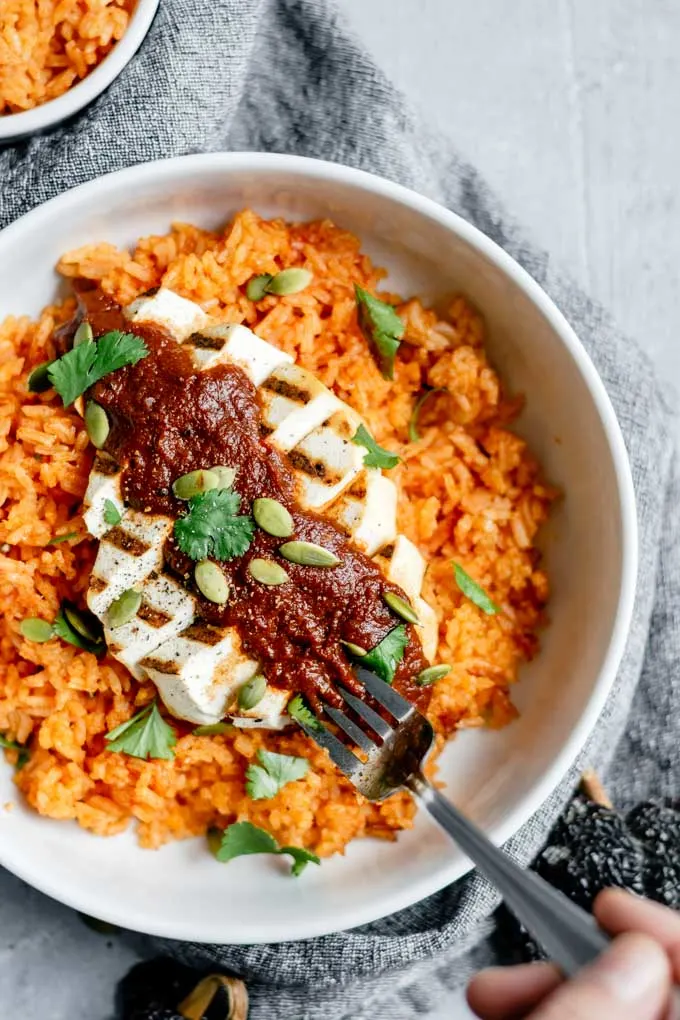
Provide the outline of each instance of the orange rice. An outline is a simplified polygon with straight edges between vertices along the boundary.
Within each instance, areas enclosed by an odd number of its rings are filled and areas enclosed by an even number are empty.
[[[0,0],[0,115],[16,113],[36,107],[65,93],[71,86],[87,76],[106,56],[126,30],[137,0]]]
[[[63,276],[94,279],[121,304],[160,284],[202,304],[209,313],[228,321],[245,323],[263,338],[289,352],[364,416],[379,443],[401,454],[404,462],[390,474],[400,488],[399,527],[418,545],[429,562],[423,593],[440,615],[439,661],[452,663],[451,673],[434,688],[430,712],[441,743],[460,726],[503,725],[515,716],[508,692],[521,662],[534,653],[548,587],[533,540],[553,498],[523,440],[507,429],[520,404],[504,398],[498,377],[485,358],[483,319],[459,296],[443,321],[413,298],[398,307],[407,327],[392,383],[381,378],[357,325],[353,283],[374,291],[385,274],[361,253],[358,239],[328,222],[289,224],[244,211],[219,234],[177,223],[167,236],[142,238],[132,254],[104,242],[65,254],[58,267]],[[174,760],[146,762],[106,750],[103,736],[155,696],[152,685],[139,683],[113,658],[98,659],[55,639],[40,645],[21,638],[18,625],[25,616],[53,619],[63,597],[82,601],[96,549],[78,514],[93,456],[81,420],[73,409],[65,410],[54,393],[28,394],[25,379],[35,365],[55,355],[51,331],[73,311],[73,298],[45,310],[37,322],[11,318],[0,325],[0,657],[4,666],[0,688],[0,733],[30,746],[30,762],[16,773],[16,783],[33,809],[51,818],[71,819],[100,836],[118,833],[136,819],[140,842],[147,848],[246,818],[270,830],[281,843],[304,846],[324,856],[342,850],[351,838],[370,835],[393,839],[397,830],[411,826],[414,806],[404,794],[377,806],[365,802],[301,732],[242,731],[213,737],[186,735],[179,739]],[[306,779],[287,785],[273,800],[252,802],[245,794],[244,772],[260,747],[309,758],[312,767]],[[315,278],[306,291],[282,298],[269,296],[255,305],[244,296],[245,284],[253,274],[274,272],[292,265],[309,267]],[[451,560],[459,561],[503,609],[489,617],[461,595],[454,582]],[[408,443],[407,425],[422,385],[448,388],[429,399],[422,412],[420,442]],[[77,537],[49,546],[50,538],[76,531]]]

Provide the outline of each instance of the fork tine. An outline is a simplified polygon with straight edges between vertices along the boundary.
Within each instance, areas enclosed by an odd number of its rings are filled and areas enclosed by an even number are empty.
[[[375,674],[363,668],[357,668],[356,674],[371,696],[390,712],[395,719],[401,722],[413,712],[413,705],[409,702],[388,684]]]
[[[367,753],[374,749],[375,745],[359,726],[342,712],[328,705],[324,704],[324,709],[326,713],[347,735],[361,750]]]
[[[339,687],[339,692],[345,701],[368,725],[377,734],[382,738],[386,738],[392,733],[392,729],[388,723],[384,720],[368,705],[360,699],[351,694],[343,688]]]
[[[299,724],[306,734],[319,746],[327,751],[335,765],[346,775],[351,779],[362,766],[362,762],[338,738],[319,722],[317,726],[311,726],[299,720]]]

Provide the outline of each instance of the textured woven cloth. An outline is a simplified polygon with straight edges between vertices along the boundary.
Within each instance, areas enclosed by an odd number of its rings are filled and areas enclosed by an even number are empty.
[[[680,545],[673,515],[680,502],[669,431],[669,401],[659,389],[646,356],[618,332],[606,313],[552,266],[547,255],[530,245],[474,169],[456,153],[453,141],[432,134],[350,34],[336,10],[320,0],[164,0],[146,42],[118,81],[80,117],[53,133],[0,151],[0,226],[56,193],[100,174],[146,160],[198,151],[256,149],[296,153],[343,162],[392,178],[443,203],[480,227],[520,262],[556,301],[585,343],[614,401],[632,462],[640,519],[641,562],[634,620],[616,686],[586,751],[560,788],[508,846],[523,863],[533,857],[587,762],[604,771],[617,744],[615,767],[609,771],[609,786],[621,806],[645,795],[677,791],[680,754],[671,726],[680,713],[680,684],[677,668],[680,646]],[[288,945],[244,947],[165,946],[192,962],[212,960],[244,977],[251,987],[253,1020],[399,1018],[430,1011],[447,986],[453,987],[491,953],[485,940],[496,897],[475,873],[419,905],[360,930]],[[633,697],[632,719],[622,738]]]

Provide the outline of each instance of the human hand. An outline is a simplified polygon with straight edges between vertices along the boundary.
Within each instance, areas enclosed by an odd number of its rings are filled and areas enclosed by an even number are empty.
[[[595,902],[593,912],[600,926],[615,937],[610,948],[592,964],[584,968],[572,979],[565,981],[552,963],[536,963],[507,968],[494,968],[483,971],[470,982],[467,994],[469,1006],[481,1020],[680,1020],[678,1006],[671,1003],[672,982],[680,982],[680,915],[667,908],[634,896],[621,890],[610,889],[600,893]]]

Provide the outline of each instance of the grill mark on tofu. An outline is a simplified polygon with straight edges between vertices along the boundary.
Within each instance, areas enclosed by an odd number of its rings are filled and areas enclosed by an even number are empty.
[[[361,475],[351,486],[347,492],[347,494],[361,501],[365,500],[367,493],[367,487],[364,479]]]
[[[102,541],[104,541],[129,554],[136,557],[140,557],[150,550],[150,546],[128,533],[121,526],[116,526],[110,530]]]
[[[293,401],[304,405],[309,402],[310,398],[309,392],[285,380],[270,376],[261,387],[270,392],[277,394]]]
[[[146,603],[142,603],[138,611],[137,616],[151,627],[156,628],[160,628],[169,623],[173,619],[170,615],[160,610],[153,608]]]
[[[181,671],[180,665],[173,660],[164,660],[150,656],[141,660],[140,664],[143,668],[170,675],[180,675]]]
[[[124,651],[123,646],[117,643],[113,642],[109,642],[107,647],[110,653],[115,656]]]
[[[102,451],[97,451],[93,465],[93,471],[107,477],[117,474],[119,470],[119,466],[114,459],[108,454]]]
[[[190,640],[210,646],[218,645],[224,636],[223,628],[215,627],[202,621],[196,621],[184,630],[180,636],[185,639]]]
[[[218,351],[222,350],[227,340],[224,336],[208,336],[198,332],[191,334],[187,342],[190,345],[200,349]]]
[[[274,432],[275,428],[266,424],[266,423],[260,420],[258,427],[260,436],[263,438],[266,438]]]
[[[90,591],[94,594],[99,594],[105,590],[108,586],[108,582],[102,578],[92,575],[90,579],[89,586]]]
[[[329,469],[328,465],[320,461],[313,461],[305,454],[295,449],[289,452],[288,456],[294,468],[309,476],[318,478],[330,485],[338,483],[344,476],[344,475]]]

